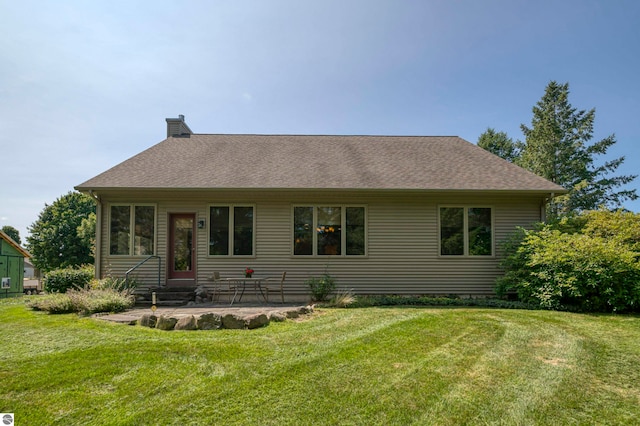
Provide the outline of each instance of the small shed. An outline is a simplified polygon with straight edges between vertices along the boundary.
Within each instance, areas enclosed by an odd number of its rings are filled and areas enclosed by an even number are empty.
[[[0,230],[0,298],[17,297],[23,295],[24,264],[25,258],[29,258],[30,254],[5,233]]]

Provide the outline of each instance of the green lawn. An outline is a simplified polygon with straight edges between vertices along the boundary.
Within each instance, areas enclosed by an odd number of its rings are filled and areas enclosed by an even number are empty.
[[[276,323],[255,331],[232,330],[173,332],[112,324],[74,315],[49,315],[28,310],[21,300],[0,301],[0,412],[15,412],[16,425],[191,424],[279,425],[284,424],[344,425],[575,424],[631,424],[640,422],[640,317],[617,315],[586,315],[558,312],[460,308],[396,308],[324,309],[303,321]]]

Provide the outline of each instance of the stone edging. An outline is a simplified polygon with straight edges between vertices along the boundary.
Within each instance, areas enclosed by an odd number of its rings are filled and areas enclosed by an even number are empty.
[[[284,311],[272,311],[256,313],[245,315],[234,313],[219,314],[214,312],[195,315],[167,315],[143,314],[136,323],[141,326],[165,330],[203,330],[226,329],[254,329],[268,325],[271,321],[280,322],[303,315],[311,314],[314,310],[312,306],[303,307]]]

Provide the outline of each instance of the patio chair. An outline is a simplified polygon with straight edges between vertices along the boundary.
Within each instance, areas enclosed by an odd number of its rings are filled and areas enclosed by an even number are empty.
[[[219,272],[215,271],[212,276],[208,277],[206,281],[212,282],[212,284],[205,284],[207,295],[211,300],[213,302],[219,300],[219,296],[223,293],[231,293],[224,287],[227,287],[223,281],[221,281],[220,274]]]
[[[267,280],[267,284],[262,287],[265,297],[266,302],[269,303],[269,293],[280,293],[281,298],[281,302],[284,303],[284,283],[286,276],[286,272],[287,271],[283,272],[279,283],[269,284],[271,279]]]

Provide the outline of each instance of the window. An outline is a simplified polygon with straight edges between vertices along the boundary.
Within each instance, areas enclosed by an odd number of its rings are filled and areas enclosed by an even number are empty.
[[[313,236],[314,222],[313,217],[314,207],[294,207],[294,255],[313,255]]]
[[[440,254],[450,256],[491,256],[493,252],[492,215],[492,209],[484,207],[441,207],[439,212],[440,228]]]
[[[253,255],[254,239],[254,208],[251,206],[210,206],[209,246],[209,255],[216,256],[224,256],[229,255],[240,256],[244,255],[249,256]]]
[[[125,204],[121,205],[111,205],[110,210],[110,255],[152,255],[155,251],[155,206],[151,205],[142,205]]]
[[[340,255],[342,246],[341,235],[341,226],[342,216],[340,207],[317,207],[317,224],[316,228],[317,238],[317,255]]]
[[[295,206],[293,213],[293,251],[294,255],[306,256],[315,255],[325,256],[332,255],[342,256],[365,255],[365,207],[325,206]]]
[[[346,255],[365,255],[365,209],[362,207],[346,207]]]

